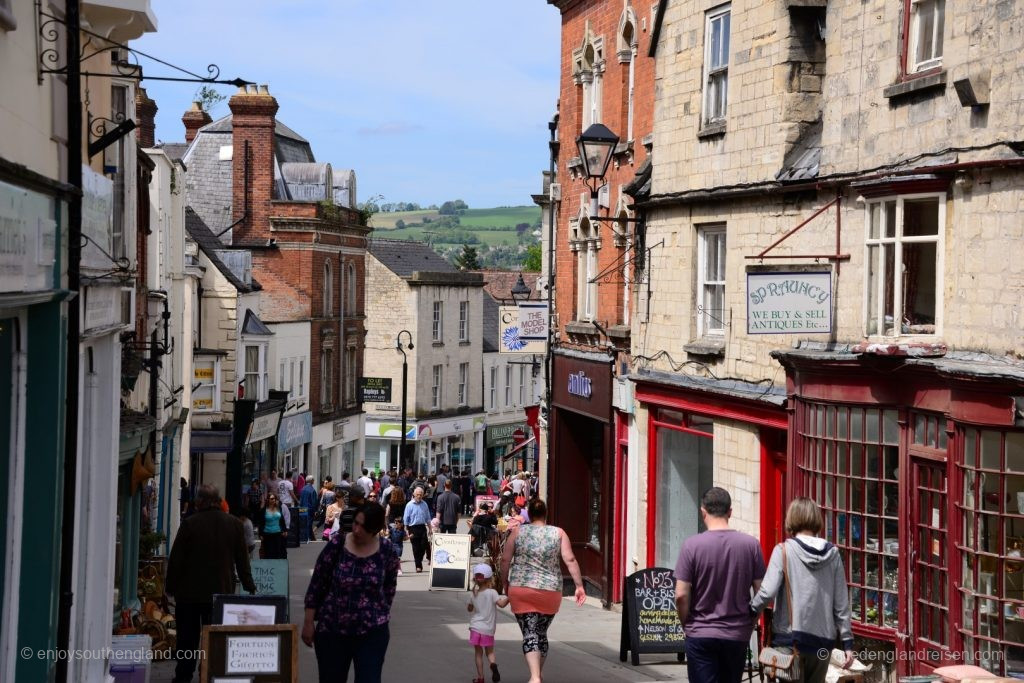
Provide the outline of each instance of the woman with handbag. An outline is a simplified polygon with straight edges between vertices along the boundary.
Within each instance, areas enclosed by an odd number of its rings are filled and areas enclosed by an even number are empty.
[[[838,636],[846,653],[844,669],[853,663],[853,641],[849,595],[843,564],[838,549],[820,537],[824,525],[821,510],[812,499],[801,497],[793,500],[786,511],[785,528],[792,537],[775,547],[759,590],[750,603],[752,614],[759,614],[770,599],[775,598],[772,626],[772,646],[762,650],[759,660],[768,675],[780,680],[822,683],[828,670],[831,651]]]

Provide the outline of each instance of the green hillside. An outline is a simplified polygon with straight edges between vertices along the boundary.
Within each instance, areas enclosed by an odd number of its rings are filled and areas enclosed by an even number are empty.
[[[464,209],[453,214],[441,214],[438,210],[427,210],[374,213],[370,221],[376,237],[425,242],[451,261],[466,244],[476,247],[482,267],[513,267],[522,262],[527,247],[539,243],[539,237],[535,235],[541,223],[541,209],[538,205],[481,209]]]

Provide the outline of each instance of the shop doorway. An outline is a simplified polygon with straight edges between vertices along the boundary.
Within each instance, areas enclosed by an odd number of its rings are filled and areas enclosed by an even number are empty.
[[[921,661],[937,666],[953,662],[950,657],[951,625],[949,615],[949,606],[951,600],[947,553],[948,545],[948,479],[946,462],[912,458],[913,498],[909,537],[912,549],[910,619],[913,648]],[[898,547],[886,547],[886,552],[898,553]]]

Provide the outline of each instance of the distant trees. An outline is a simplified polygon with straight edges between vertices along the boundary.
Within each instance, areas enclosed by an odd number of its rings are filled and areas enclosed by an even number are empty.
[[[395,227],[398,229],[403,229],[407,226],[406,225],[405,221],[402,219],[398,219],[395,223]]]
[[[527,246],[526,255],[523,264],[523,270],[529,272],[540,272],[542,269],[542,247],[540,243]]]
[[[530,228],[530,224],[523,222],[524,223],[519,223],[515,225],[515,230],[518,236],[522,237],[526,231]]]
[[[453,215],[466,210],[470,207],[461,199],[457,199],[455,200],[445,201],[438,210],[439,214],[444,215]]]
[[[455,266],[461,270],[480,270],[480,265],[476,249],[468,244],[464,244],[461,252],[455,259]]]

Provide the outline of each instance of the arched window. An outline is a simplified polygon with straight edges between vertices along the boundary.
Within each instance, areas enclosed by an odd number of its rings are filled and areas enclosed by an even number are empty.
[[[618,61],[627,66],[622,72],[622,102],[624,110],[623,117],[627,121],[625,140],[633,140],[633,121],[635,69],[638,45],[635,28],[636,22],[631,8],[626,8],[620,20],[618,36]]]
[[[579,241],[578,258],[577,299],[578,319],[582,321],[591,321],[596,320],[598,287],[595,278],[597,274],[597,255],[598,243],[597,234],[587,216],[583,216],[580,220],[578,231]]]
[[[325,260],[324,265],[323,289],[322,293],[323,305],[323,315],[329,318],[332,314],[333,308],[333,298],[332,296],[334,287],[331,260]]]
[[[579,88],[581,123],[581,130],[585,130],[590,124],[601,122],[602,118],[601,98],[602,86],[602,77],[605,66],[603,51],[603,39],[595,38],[588,33],[581,47],[575,50],[573,55],[575,83]]]
[[[356,268],[353,262],[349,261],[347,268],[347,296],[348,300],[347,307],[351,314],[357,314],[357,287],[358,283],[356,275]]]

